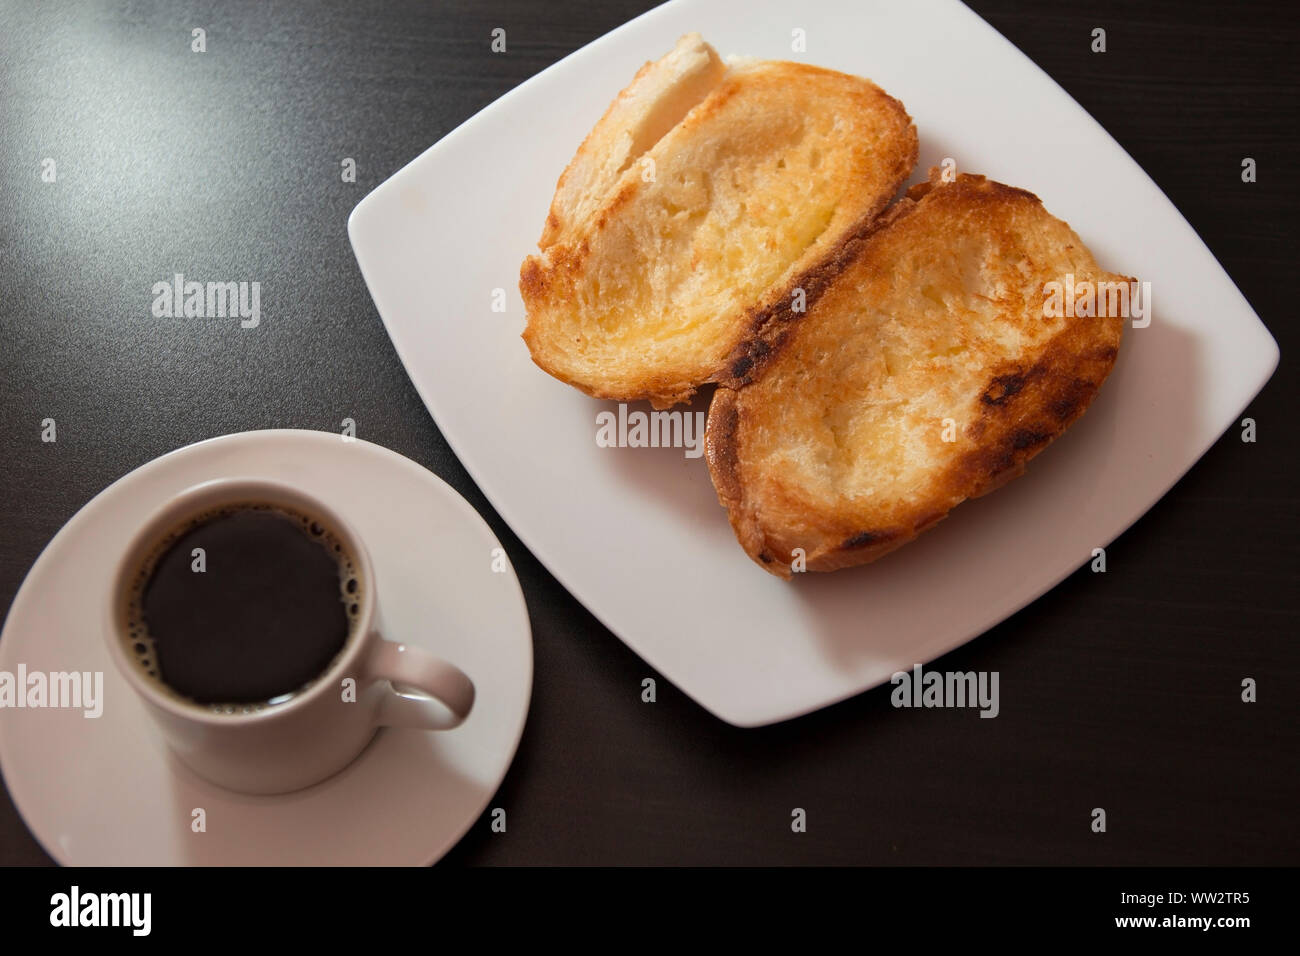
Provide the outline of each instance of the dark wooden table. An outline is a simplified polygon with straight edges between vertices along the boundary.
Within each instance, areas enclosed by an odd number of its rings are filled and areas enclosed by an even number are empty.
[[[934,666],[1001,672],[1002,716],[989,722],[968,711],[893,711],[885,688],[784,725],[749,732],[723,725],[662,681],[656,706],[639,701],[640,681],[653,673],[554,581],[492,510],[444,442],[397,359],[360,277],[345,236],[346,215],[365,193],[454,127],[542,68],[642,11],[638,0],[596,4],[510,0],[364,4],[163,3],[124,0],[103,4],[0,4],[0,599],[7,608],[37,555],[62,524],[108,483],[159,454],[211,436],[271,426],[333,430],[349,415],[365,437],[419,461],[448,481],[489,520],[518,570],[535,630],[536,674],[531,714],[515,763],[491,805],[508,808],[509,833],[495,836],[484,818],[446,859],[451,864],[1085,863],[1090,864],[1292,863],[1300,861],[1297,547],[1295,317],[1297,24],[1294,4],[1064,2],[1038,5],[976,0],[974,7],[1064,86],[1156,180],[1208,244],[1282,345],[1283,365],[1247,412],[1259,425],[1254,445],[1231,430],[1167,496],[1110,548],[1106,575],[1080,571],[1026,609]],[[297,305],[254,339],[213,323],[149,321],[152,282],[170,274],[260,277]],[[48,862],[6,796],[0,800],[0,864]],[[509,54],[490,53],[489,32],[507,26]],[[1090,832],[1089,811],[1108,808],[1108,833]],[[207,55],[190,53],[190,29],[207,29]],[[1241,678],[1258,680],[1259,702],[1241,703]],[[807,809],[807,833],[791,833],[791,807]],[[1107,29],[1108,53],[1088,50],[1095,26]],[[357,183],[340,181],[340,159],[357,159]],[[1240,161],[1257,159],[1258,182],[1241,182]],[[42,419],[56,418],[58,442],[41,443]],[[56,159],[57,182],[41,181],[44,158]]]

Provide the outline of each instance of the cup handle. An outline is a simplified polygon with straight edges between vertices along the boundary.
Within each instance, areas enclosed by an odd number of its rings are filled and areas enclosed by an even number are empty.
[[[369,669],[372,676],[392,683],[394,689],[383,698],[375,719],[376,725],[434,730],[450,729],[462,723],[470,713],[475,697],[475,687],[469,677],[456,666],[420,648],[380,639],[370,656]],[[408,695],[403,690],[409,690],[430,697],[434,700]]]

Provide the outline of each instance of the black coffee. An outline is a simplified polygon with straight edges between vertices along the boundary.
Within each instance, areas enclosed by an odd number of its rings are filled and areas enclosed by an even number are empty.
[[[287,699],[327,669],[348,640],[362,595],[354,560],[333,531],[314,518],[268,505],[247,504],[220,508],[191,519],[163,537],[140,572],[130,606],[127,632],[135,658],[148,674],[184,698],[230,712],[243,712]]]

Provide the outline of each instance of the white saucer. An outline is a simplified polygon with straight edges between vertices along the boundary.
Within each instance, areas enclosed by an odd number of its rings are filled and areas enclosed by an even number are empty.
[[[226,436],[176,450],[128,474],[93,499],[55,536],[30,571],[10,610],[0,641],[0,671],[103,671],[103,716],[87,719],[79,709],[0,709],[0,768],[15,804],[41,845],[61,864],[89,865],[425,865],[444,855],[480,816],[512,763],[532,695],[532,643],[525,602],[513,570],[492,572],[495,537],[473,508],[435,475],[389,449],[328,433],[274,429]],[[466,723],[451,731],[383,730],[358,760],[330,780],[296,793],[271,797],[235,794],[205,782],[173,758],[103,647],[100,627],[110,564],[132,531],[162,499],[202,480],[230,476],[287,480],[336,508],[353,524],[373,556],[386,637],[429,648],[460,666],[475,682],[478,696]],[[193,809],[205,810],[206,832],[191,831]]]

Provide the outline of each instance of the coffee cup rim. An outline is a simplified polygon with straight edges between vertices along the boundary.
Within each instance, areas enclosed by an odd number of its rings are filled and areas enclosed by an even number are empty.
[[[105,634],[114,663],[133,688],[150,704],[183,719],[225,727],[268,722],[287,717],[323,696],[340,675],[355,671],[374,622],[377,594],[371,559],[358,533],[337,511],[313,495],[283,481],[248,476],[215,478],[196,483],[167,498],[138,526],[119,555],[111,577]],[[344,540],[364,584],[359,609],[344,647],[326,669],[314,678],[305,691],[295,694],[290,700],[254,711],[232,714],[211,712],[209,705],[185,700],[154,685],[128,656],[123,625],[133,576],[160,534],[189,517],[228,503],[268,500],[268,504],[280,503],[322,518]]]

